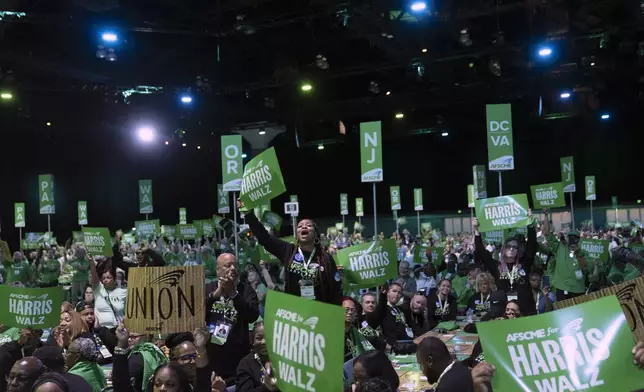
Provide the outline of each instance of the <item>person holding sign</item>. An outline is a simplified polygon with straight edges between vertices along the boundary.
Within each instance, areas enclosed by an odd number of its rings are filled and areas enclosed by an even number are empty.
[[[391,349],[399,340],[410,340],[414,338],[413,328],[410,324],[412,318],[409,310],[397,305],[403,297],[403,291],[402,287],[399,283],[393,282],[389,286],[384,288],[381,292],[376,311],[366,315],[368,323],[374,329],[380,327],[384,338],[387,344],[387,349]]]
[[[529,310],[528,314],[536,313],[532,291],[528,277],[534,263],[537,249],[536,231],[533,225],[528,225],[527,242],[523,254],[519,251],[520,243],[516,236],[506,239],[501,249],[499,260],[494,260],[491,253],[486,250],[479,229],[479,220],[475,218],[472,223],[475,237],[475,259],[483,264],[494,279],[499,290],[505,292],[509,300],[517,300],[521,308]],[[528,217],[533,216],[528,209]]]
[[[269,234],[262,223],[258,219],[251,210],[246,213],[246,220],[259,243],[270,253],[279,259],[286,268],[285,293],[340,306],[342,298],[341,276],[333,259],[321,246],[319,230],[313,221],[306,219],[301,220],[297,225],[296,244],[289,243]],[[243,208],[244,204],[238,200],[238,208]]]
[[[429,329],[432,329],[442,322],[456,320],[458,304],[457,303],[457,299],[451,295],[452,289],[451,282],[447,279],[441,279],[438,284],[438,290],[430,295],[427,300],[428,304],[427,309],[427,317],[429,325]]]
[[[125,301],[127,293],[127,289],[118,287],[115,279],[116,275],[116,266],[112,262],[117,262],[122,259],[117,243],[113,249],[114,257],[100,262],[96,265],[90,261],[90,268],[95,300],[95,311],[100,325],[109,328],[114,328],[124,319]]]

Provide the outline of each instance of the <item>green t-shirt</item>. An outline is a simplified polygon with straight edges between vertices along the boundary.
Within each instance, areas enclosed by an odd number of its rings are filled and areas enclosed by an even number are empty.
[[[72,280],[73,283],[87,283],[89,280],[89,273],[90,261],[86,258],[79,259],[74,257],[70,264],[74,269]]]
[[[475,293],[474,289],[472,287],[468,287],[468,283],[469,281],[468,276],[460,276],[456,275],[452,280],[452,290],[456,293],[457,297],[457,305],[466,305],[471,295]]]
[[[570,252],[567,246],[559,241],[554,235],[548,235],[548,249],[555,255],[550,259],[550,263],[553,263],[554,274],[549,274],[552,286],[560,290],[576,294],[585,293],[586,289],[584,276],[584,272],[576,258],[570,256]]]
[[[17,341],[20,335],[20,328],[8,328],[8,329],[1,333],[0,334],[0,345],[2,345],[12,341]]]
[[[608,276],[608,280],[614,284],[616,284],[634,279],[640,276],[640,271],[635,267],[631,264],[627,263],[623,271],[618,269],[614,266],[612,267]]]
[[[215,258],[211,256],[205,257],[202,256],[202,262],[205,268],[205,273],[207,278],[212,279],[216,278],[216,269],[217,263]]]
[[[33,269],[30,263],[25,260],[19,262],[11,261],[5,261],[4,263],[6,274],[6,283],[20,282],[26,284],[30,282],[33,276]]]
[[[166,264],[166,266],[183,266],[185,261],[185,254],[183,253],[166,252],[164,256],[163,257]]]
[[[39,269],[39,282],[49,284],[53,283],[57,283],[60,275],[60,264],[58,260],[54,259],[46,259],[40,264]]]

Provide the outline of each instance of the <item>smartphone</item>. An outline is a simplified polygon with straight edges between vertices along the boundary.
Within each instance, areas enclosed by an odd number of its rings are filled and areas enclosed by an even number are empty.
[[[549,283],[549,276],[543,276],[542,281],[542,287],[550,286]]]

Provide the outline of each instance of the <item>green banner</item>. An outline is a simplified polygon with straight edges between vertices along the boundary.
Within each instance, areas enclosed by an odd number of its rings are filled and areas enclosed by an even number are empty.
[[[72,238],[74,243],[82,243],[84,240],[84,235],[82,231],[73,231],[72,234]]]
[[[242,140],[242,135],[226,135],[221,137],[222,174],[223,190],[225,192],[238,192],[242,190],[243,159]]]
[[[39,191],[39,206],[40,214],[55,214],[54,187],[54,176],[50,174],[38,175]]]
[[[435,266],[439,266],[444,263],[444,257],[445,247],[443,246],[433,246],[431,254],[432,262]]]
[[[185,208],[180,208],[179,211],[179,224],[184,225],[188,224],[187,223],[187,209]]]
[[[266,262],[281,262],[279,259],[267,251],[266,250],[263,246],[259,245],[258,244],[259,251],[259,255],[260,259]],[[281,240],[294,244],[296,243],[296,240],[294,236],[288,236],[286,237],[282,237]]]
[[[500,321],[478,323],[477,327],[486,361],[495,366],[496,371],[492,380],[492,388],[496,391],[632,391],[642,388],[642,372],[633,362],[632,349],[635,343],[624,313],[615,295],[539,315]]]
[[[0,313],[0,323],[6,327],[42,329],[58,326],[60,322],[60,308],[63,297],[63,291],[62,286],[58,286],[49,288],[33,288],[15,287],[7,285],[0,285],[0,306],[3,310]]]
[[[177,230],[176,226],[170,225],[163,225],[161,229],[161,233],[165,236],[168,237],[177,237]]]
[[[586,176],[585,179],[585,200],[589,201],[592,200],[596,200],[596,187],[595,176]]]
[[[43,244],[47,243],[48,241],[46,237],[46,233],[37,232],[39,233],[28,232],[30,233],[24,233],[24,238],[22,242],[22,249],[37,249]],[[50,238],[50,236],[47,237]]]
[[[229,194],[223,190],[223,185],[218,183],[217,187],[218,207],[218,211],[216,211],[220,214],[226,214],[230,213],[230,207]]]
[[[413,255],[413,263],[416,264],[424,264],[428,263],[428,260],[426,252],[428,247],[430,246],[420,245],[416,245],[414,246]]]
[[[473,184],[471,184],[467,186],[467,194],[468,208],[473,208],[475,207],[476,193],[476,189]]]
[[[82,226],[87,225],[88,225],[88,221],[87,202],[85,201],[78,201],[78,224]]]
[[[261,221],[266,225],[278,231],[281,229],[282,224],[283,220],[281,216],[280,215],[276,213],[271,211],[265,210],[261,216],[263,216],[262,217]]]
[[[84,237],[84,242],[86,250],[94,257],[99,256],[111,257],[113,256],[111,239],[109,229],[107,228],[101,228],[83,227],[82,230]]]
[[[560,182],[555,183],[536,185],[531,186],[531,192],[533,204],[533,208],[538,209],[558,207],[566,207],[565,196],[563,191],[564,185]]]
[[[386,239],[388,240],[364,243],[340,250],[336,253],[336,261],[338,265],[343,267],[343,276],[345,284],[353,284],[357,288],[367,288],[376,287],[382,284],[388,280],[396,277],[397,273],[397,249],[395,239]]]
[[[585,253],[586,257],[592,259],[596,259],[605,262],[609,261],[610,256],[609,251],[609,241],[607,240],[594,239],[582,238],[579,243],[580,249]]]
[[[569,156],[560,158],[561,174],[562,182],[564,186],[564,192],[567,193],[576,191],[573,156]]]
[[[394,212],[401,209],[401,202],[400,191],[399,186],[390,186],[390,200],[391,208]]]
[[[513,144],[512,129],[512,116],[510,104],[488,104],[486,108],[488,147],[488,169],[492,171],[501,171],[514,170]]]
[[[340,194],[340,214],[343,215],[348,215],[349,213],[348,200],[348,195],[346,194]]]
[[[383,172],[382,151],[381,121],[367,122],[360,124],[360,146],[361,168],[361,182],[382,182],[384,178]]]
[[[424,208],[423,203],[423,193],[422,188],[415,188],[414,191],[414,210],[417,211],[423,211]]]
[[[289,198],[290,202],[298,202],[298,196],[296,195],[290,195]]]
[[[612,196],[611,199],[612,208],[618,208],[618,200],[617,196]],[[616,219],[617,221],[617,216]]]
[[[22,228],[26,227],[25,205],[24,203],[14,203],[14,227],[18,228]]]
[[[253,210],[256,217],[261,220],[263,216],[264,212],[268,211],[270,212],[271,210],[270,201],[267,203],[263,203],[254,207]]]
[[[179,224],[177,226],[178,238],[185,240],[196,240],[200,235],[197,225],[193,224]]]
[[[149,214],[153,213],[152,183],[152,180],[146,180],[139,180],[139,209],[141,214]]]
[[[526,194],[517,194],[515,195],[503,196],[492,198],[477,200],[475,210],[476,216],[479,221],[479,232],[485,232],[495,230],[518,227],[524,227],[531,223],[528,217],[528,212],[529,206]]]
[[[244,204],[246,209],[251,209],[258,205],[265,203],[285,192],[286,190],[278,160],[274,148],[272,147],[257,155],[244,168],[240,198]]]
[[[135,221],[135,225],[136,231],[139,236],[144,237],[154,236],[160,233],[161,229],[160,220],[156,219],[157,220]]]
[[[212,220],[198,220],[200,221],[195,222],[199,227],[200,228],[199,232],[201,232],[204,236],[209,237],[210,237],[214,236],[215,232],[215,226]]]
[[[286,294],[271,290],[267,294],[264,320],[266,342],[273,375],[277,378],[277,386],[281,392],[324,391],[343,391],[344,335],[337,331],[343,331],[345,312],[341,307]]]
[[[486,170],[484,165],[474,165],[473,168],[473,180],[475,188],[475,199],[482,199],[487,198],[486,175]]]
[[[355,199],[356,209],[356,215],[357,217],[361,217],[364,216],[364,209],[363,198],[357,198]]]

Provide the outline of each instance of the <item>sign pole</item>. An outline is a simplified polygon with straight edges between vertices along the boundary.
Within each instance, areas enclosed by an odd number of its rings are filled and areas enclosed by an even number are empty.
[[[421,227],[420,222],[420,211],[416,211],[417,213],[417,234],[419,235],[421,234],[420,225]]]
[[[22,228],[19,228],[19,244],[20,244],[19,248],[22,249]]]
[[[570,198],[571,212],[571,222],[572,230],[575,230],[575,224],[574,213],[573,196],[573,192],[570,192],[569,194]]]
[[[296,219],[295,215],[291,215],[292,219],[293,232],[293,236],[296,237]]]
[[[500,171],[498,171],[498,175],[499,191],[499,196],[503,196],[502,183],[502,172]]]
[[[145,220],[148,221],[149,214],[146,213],[145,216]]]
[[[238,245],[237,224],[237,206],[236,202],[237,200],[236,193],[237,192],[233,191],[233,200],[234,204],[233,208],[234,224],[233,231],[235,243],[235,256],[237,260],[238,258]]]
[[[47,214],[48,220],[48,232],[51,236],[51,223],[50,214]]]
[[[594,232],[594,222],[593,207],[593,203],[591,199],[590,202],[590,208],[591,224],[592,232]]]
[[[373,189],[373,200],[374,220],[374,242],[378,237],[377,218],[376,199],[376,183],[374,182],[372,183]]]
[[[345,226],[346,228],[345,223],[345,215],[342,215],[342,219],[343,229],[343,231]]]
[[[474,213],[474,209],[470,207],[471,223],[471,230],[473,234],[473,225]]]

